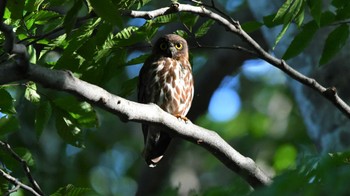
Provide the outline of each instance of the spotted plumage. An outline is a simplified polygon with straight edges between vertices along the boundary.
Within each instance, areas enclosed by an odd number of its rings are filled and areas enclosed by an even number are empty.
[[[145,62],[139,74],[138,97],[138,101],[141,103],[154,103],[161,107],[165,111],[177,117],[185,119],[191,105],[193,97],[193,84],[192,69],[188,59],[188,48],[186,40],[179,36],[174,34],[168,34],[158,39],[153,47],[152,53],[148,59]],[[151,167],[155,167],[162,157],[172,138],[159,126],[143,124],[142,128],[144,136],[145,146],[143,154],[147,164]]]

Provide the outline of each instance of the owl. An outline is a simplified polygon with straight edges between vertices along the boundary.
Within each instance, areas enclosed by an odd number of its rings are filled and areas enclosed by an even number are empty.
[[[186,40],[179,36],[174,34],[169,34],[159,38],[155,43],[153,47],[152,53],[146,60],[139,73],[138,94],[138,102],[147,104],[148,103],[152,103],[156,104],[165,111],[179,118],[187,120],[186,116],[191,106],[194,91],[193,82],[192,69],[189,62],[188,47]],[[145,146],[143,152],[145,160],[149,167],[155,167],[162,158],[167,148],[171,141],[171,137],[164,131],[164,127],[146,124],[142,124]]]

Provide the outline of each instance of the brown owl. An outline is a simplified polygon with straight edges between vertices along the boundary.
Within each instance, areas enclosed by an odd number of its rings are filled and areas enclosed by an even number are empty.
[[[174,34],[169,34],[159,38],[153,47],[152,53],[145,62],[139,74],[138,95],[138,101],[141,103],[154,103],[161,107],[165,111],[175,116],[186,120],[188,118],[185,117],[189,110],[192,102],[194,89],[193,84],[192,68],[189,62],[188,47],[186,40],[179,36]],[[157,163],[161,160],[172,138],[167,133],[163,132],[163,128],[159,126],[153,125],[142,124],[145,146],[143,154],[146,162],[150,167],[155,167]]]

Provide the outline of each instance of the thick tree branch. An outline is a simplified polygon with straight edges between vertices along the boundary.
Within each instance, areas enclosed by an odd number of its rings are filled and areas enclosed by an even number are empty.
[[[225,27],[226,30],[232,32],[237,35],[253,49],[257,54],[256,56],[266,61],[281,70],[294,79],[316,91],[332,103],[345,115],[350,119],[350,106],[345,103],[338,95],[336,91],[331,91],[334,93],[327,93],[335,87],[328,88],[324,87],[315,80],[304,75],[294,69],[283,60],[277,58],[273,56],[267,52],[251,37],[242,29],[238,22],[234,20],[230,21],[224,17],[205,8],[206,7],[201,7],[184,4],[174,3],[171,7],[167,7],[149,11],[125,11],[123,14],[131,17],[138,18],[152,19],[156,17],[172,13],[183,12],[188,12],[196,14],[210,18],[214,20]]]
[[[205,129],[191,123],[186,123],[167,113],[157,106],[153,104],[142,104],[130,101],[118,96],[109,93],[105,90],[99,87],[81,80],[75,77],[68,71],[53,70],[36,65],[30,64],[26,77],[27,79],[41,84],[45,87],[68,92],[73,94],[94,105],[96,105],[119,116],[124,121],[133,121],[137,122],[158,124],[169,128],[169,134],[180,137],[205,148],[227,166],[227,167],[243,177],[253,187],[257,187],[263,185],[267,185],[271,182],[270,178],[257,167],[253,160],[242,155],[234,149],[214,131]],[[0,85],[10,82],[8,77],[6,81],[2,80],[2,73],[12,72],[19,66],[14,63],[6,66],[0,66]],[[17,81],[19,77],[13,77],[13,81]]]

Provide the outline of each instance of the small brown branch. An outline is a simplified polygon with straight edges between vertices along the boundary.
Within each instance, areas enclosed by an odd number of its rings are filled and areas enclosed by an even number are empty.
[[[41,189],[31,174],[30,168],[28,166],[27,162],[20,157],[11,147],[10,145],[2,141],[0,141],[0,145],[17,161],[21,164],[26,175],[26,176],[31,184],[32,184],[34,191],[41,195],[43,194]],[[21,184],[16,184],[19,185]]]
[[[324,87],[315,80],[306,76],[294,69],[283,60],[275,57],[270,54],[266,51],[251,37],[242,29],[238,22],[234,21],[235,20],[230,21],[224,17],[205,8],[191,5],[183,4],[177,4],[177,9],[175,10],[169,8],[171,7],[167,7],[149,11],[130,11],[124,12],[124,16],[125,15],[136,18],[140,18],[151,19],[160,16],[172,13],[181,12],[188,12],[213,19],[220,24],[225,27],[226,30],[231,32],[235,34],[241,38],[245,42],[255,51],[255,55],[283,71],[292,78],[309,87],[314,90],[327,99],[332,103],[346,116],[350,119],[350,106],[343,100],[339,97],[337,93],[330,97],[325,95],[326,88]]]

